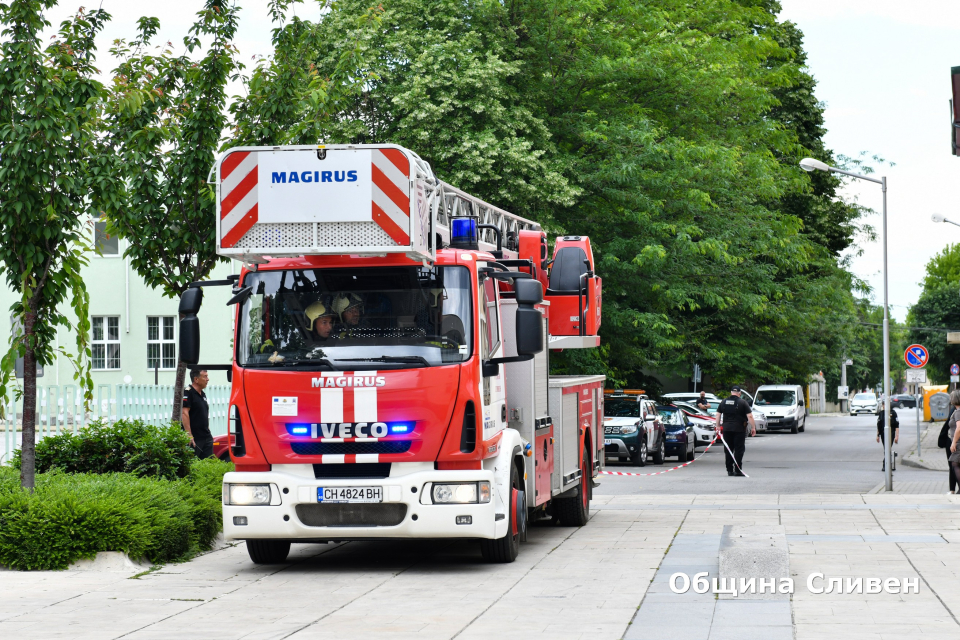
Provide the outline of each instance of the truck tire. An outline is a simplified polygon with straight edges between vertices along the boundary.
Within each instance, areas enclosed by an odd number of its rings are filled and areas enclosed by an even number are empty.
[[[639,438],[639,449],[635,454],[631,455],[631,461],[635,466],[642,467],[646,466],[647,454],[646,439],[644,435]]]
[[[590,473],[591,469],[589,455],[586,445],[583,445],[581,475],[578,495],[570,498],[557,499],[555,507],[561,526],[585,526],[589,519],[589,493]]]
[[[246,545],[248,553],[252,561],[257,564],[277,564],[285,562],[290,550],[291,543],[289,541],[265,539],[263,540],[246,540]]]
[[[798,427],[799,419],[798,421],[794,423],[790,430],[791,435],[792,434],[797,434],[799,431]]]
[[[659,439],[659,442],[657,448],[653,454],[653,460],[654,464],[659,465],[663,464],[666,456],[665,453],[665,447],[664,436],[661,432]]]
[[[480,546],[483,559],[489,563],[511,563],[516,559],[519,553],[519,542],[524,533],[519,527],[525,527],[525,521],[518,524],[518,533],[513,536],[514,521],[516,517],[511,504],[508,506],[507,531],[503,537],[498,539],[480,539]],[[516,465],[511,463],[511,499],[514,490],[521,490],[520,477]],[[517,509],[526,509],[525,505],[518,504]]]

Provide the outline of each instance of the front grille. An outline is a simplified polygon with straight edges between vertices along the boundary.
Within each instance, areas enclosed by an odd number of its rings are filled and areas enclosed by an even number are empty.
[[[410,448],[413,441],[405,440],[403,441],[354,442],[293,442],[291,446],[294,453],[300,455],[347,454],[393,454],[406,453]]]
[[[605,427],[604,428],[604,433],[607,434],[620,434],[621,430],[619,426],[607,426]]]
[[[322,479],[351,478],[386,478],[390,476],[391,463],[355,463],[351,464],[313,464],[315,478]]]
[[[296,509],[297,516],[304,525],[316,527],[371,527],[396,526],[404,520],[407,508],[406,504],[400,503],[363,503],[359,504],[297,504]]]

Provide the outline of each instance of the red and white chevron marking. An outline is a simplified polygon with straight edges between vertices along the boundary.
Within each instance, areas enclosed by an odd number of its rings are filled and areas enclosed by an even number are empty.
[[[716,441],[719,434],[715,434],[713,439],[701,453],[692,460],[683,464],[662,471],[651,473],[635,473],[627,472],[601,471],[600,474],[622,476],[652,476],[661,475],[687,466],[691,464],[707,453],[710,448]]]
[[[410,184],[409,179],[410,167],[408,159],[403,152],[397,149],[387,148],[383,149],[372,149],[372,219],[379,226],[399,245],[410,245],[409,231],[410,227]]]
[[[220,189],[220,245],[225,248],[233,247],[258,220],[258,154],[254,152],[238,151],[230,154],[221,162],[220,173],[221,184]]]

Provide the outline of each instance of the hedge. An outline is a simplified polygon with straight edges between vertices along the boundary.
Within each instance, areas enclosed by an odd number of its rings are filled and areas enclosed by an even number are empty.
[[[233,469],[233,465],[214,459],[193,462],[185,478],[174,480],[139,476],[133,473],[66,473],[58,469],[37,475],[37,486],[32,494],[19,487],[19,475],[14,468],[0,466],[0,565],[20,570],[42,570],[63,569],[78,559],[94,557],[99,551],[122,551],[134,559],[159,563],[185,559],[210,547],[221,526],[221,485],[223,474]]]
[[[121,419],[114,423],[95,421],[74,434],[69,433],[43,438],[36,444],[36,469],[38,473],[56,469],[73,473],[106,473],[125,472],[140,476],[173,479],[187,477],[195,454],[189,443],[189,437],[177,422],[161,427],[155,427],[138,420]],[[19,450],[13,455],[12,466],[20,468]]]

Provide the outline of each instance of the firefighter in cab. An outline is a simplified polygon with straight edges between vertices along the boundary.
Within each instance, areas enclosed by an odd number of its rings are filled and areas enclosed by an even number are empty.
[[[321,343],[325,343],[334,335],[335,325],[339,315],[334,310],[332,300],[330,296],[325,296],[307,307],[305,313],[311,324],[311,336],[314,342]]]
[[[339,315],[340,321],[339,325],[335,330],[336,335],[341,338],[351,337],[353,332],[366,326],[363,320],[364,305],[363,299],[359,294],[352,292],[344,292],[337,295],[333,301],[333,310]]]

